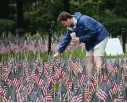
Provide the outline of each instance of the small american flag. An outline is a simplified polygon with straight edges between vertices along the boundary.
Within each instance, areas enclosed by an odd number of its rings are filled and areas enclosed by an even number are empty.
[[[80,78],[79,82],[81,86],[84,84],[85,76],[85,74],[81,74],[81,78]]]
[[[17,95],[17,102],[23,102],[24,100],[24,96],[23,98],[22,92],[21,94],[18,90]]]
[[[91,80],[90,83],[90,88],[92,93],[95,92],[96,88],[96,84],[95,80]]]
[[[6,91],[1,85],[0,87],[0,96],[4,96],[6,92]]]
[[[98,96],[101,100],[105,101],[105,100],[107,96],[107,94],[105,93],[106,92],[101,89],[100,88],[98,92]]]
[[[114,82],[113,85],[112,92],[113,94],[117,94],[119,89],[118,89],[120,85],[119,84]]]
[[[92,92],[90,92],[86,87],[85,92],[85,98],[87,102],[90,102],[92,99]]]
[[[107,63],[106,66],[107,70],[108,68],[109,73],[113,72],[114,70],[114,64],[112,63]]]

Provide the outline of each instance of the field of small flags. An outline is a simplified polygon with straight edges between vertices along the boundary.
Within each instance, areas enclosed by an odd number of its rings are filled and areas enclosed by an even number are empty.
[[[48,60],[46,61],[43,60],[43,53],[47,52],[47,41],[42,39],[39,35],[37,38],[25,37],[20,38],[16,36],[9,35],[8,37],[1,37],[0,40],[0,102],[101,102],[99,101],[106,102],[127,102],[127,93],[126,89],[127,85],[127,57],[123,57],[114,59],[111,58],[105,59],[105,62],[99,74],[97,74],[93,67],[93,77],[89,78],[86,72],[85,63],[85,59],[78,58],[72,58],[68,57],[57,60],[53,60],[52,57],[48,56]],[[57,50],[58,42],[53,42],[52,47],[53,51]],[[70,46],[70,51],[73,48]],[[69,51],[69,46],[68,49]]]

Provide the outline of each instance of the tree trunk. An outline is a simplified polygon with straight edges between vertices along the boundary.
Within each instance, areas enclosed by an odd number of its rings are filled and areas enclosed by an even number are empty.
[[[48,33],[48,55],[51,55],[51,40],[52,36],[52,32],[51,29]]]
[[[66,12],[70,12],[70,0],[65,0],[63,1],[64,5],[64,9]]]
[[[16,31],[20,36],[24,34],[24,24],[23,17],[24,19],[23,12],[23,0],[17,0],[17,31]]]
[[[17,27],[19,28],[23,28],[23,1],[21,0],[17,0]]]
[[[126,35],[124,33],[122,36],[123,47],[123,51],[125,54],[126,50],[126,46],[125,48],[126,40]]]
[[[8,7],[9,3],[9,0],[1,0],[0,3],[0,18],[2,19],[6,19],[4,18],[8,19],[9,17],[9,5]]]

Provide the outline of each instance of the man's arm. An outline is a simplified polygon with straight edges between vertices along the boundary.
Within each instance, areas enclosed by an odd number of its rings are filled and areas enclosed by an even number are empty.
[[[61,53],[63,53],[66,48],[70,42],[71,40],[70,32],[71,33],[68,29],[66,33],[66,34],[61,42],[59,46],[58,52]]]

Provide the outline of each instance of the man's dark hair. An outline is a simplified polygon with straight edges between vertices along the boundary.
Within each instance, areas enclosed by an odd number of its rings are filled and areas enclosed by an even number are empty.
[[[72,15],[69,13],[64,11],[60,13],[58,17],[57,21],[66,21],[68,19],[72,18]]]

